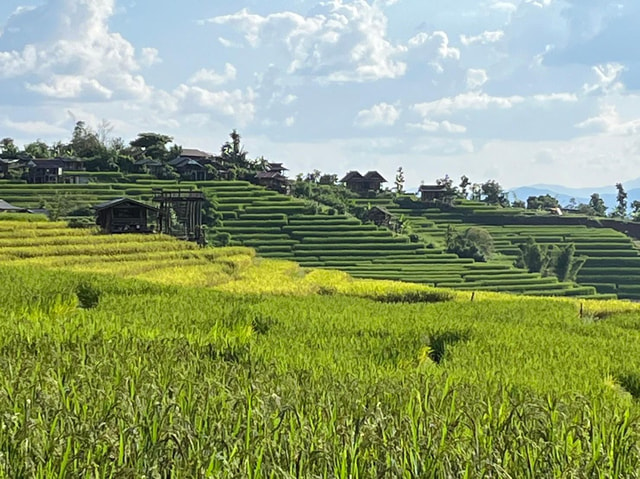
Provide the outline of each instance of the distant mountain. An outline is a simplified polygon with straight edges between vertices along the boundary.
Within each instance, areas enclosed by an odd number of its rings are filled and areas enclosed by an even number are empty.
[[[562,206],[566,206],[573,197],[576,203],[588,203],[591,195],[594,193],[598,193],[609,209],[615,208],[617,201],[617,191],[615,186],[609,186],[586,188],[572,188],[559,185],[536,184],[538,185],[525,186],[514,188],[509,190],[511,200],[515,199],[514,196],[521,200],[526,201],[529,196],[536,196],[548,194],[553,197],[557,198]],[[622,183],[628,196],[627,200],[629,207],[634,200],[640,200],[640,178]]]

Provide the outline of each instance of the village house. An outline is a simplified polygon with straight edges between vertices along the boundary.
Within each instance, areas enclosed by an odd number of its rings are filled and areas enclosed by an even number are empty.
[[[159,161],[148,158],[143,158],[133,163],[133,165],[138,173],[148,173],[157,176],[161,174],[164,167],[163,163]]]
[[[388,182],[385,178],[376,171],[368,171],[365,175],[361,175],[358,171],[350,171],[340,180],[348,189],[356,193],[363,194],[371,191],[376,192],[381,190],[382,183]]]
[[[445,186],[441,185],[421,185],[418,192],[422,201],[427,202],[442,201],[446,201],[450,199]]]
[[[394,219],[393,214],[383,207],[377,206],[373,206],[365,213],[362,219],[365,221],[369,221],[379,226],[383,227],[392,228],[392,224],[394,223]]]
[[[266,163],[267,171],[258,172],[255,176],[255,181],[257,184],[276,191],[286,194],[290,193],[290,181],[284,176],[284,172],[288,170],[280,163]]]
[[[17,167],[24,167],[27,171],[27,182],[35,184],[60,183],[81,183],[86,182],[86,176],[79,173],[85,171],[84,160],[78,158],[68,157],[58,157],[47,159],[23,159],[18,161]]]
[[[109,234],[120,233],[146,233],[154,231],[149,225],[149,215],[153,214],[157,216],[158,208],[149,205],[133,199],[121,197],[95,206],[96,216],[96,224],[100,226],[102,231]]]

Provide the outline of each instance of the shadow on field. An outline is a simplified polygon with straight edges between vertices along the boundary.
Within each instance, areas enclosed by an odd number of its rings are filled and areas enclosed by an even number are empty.
[[[467,330],[462,331],[450,330],[444,330],[433,333],[429,335],[429,343],[430,351],[429,356],[436,364],[440,364],[444,358],[447,351],[447,348],[461,341],[468,341],[470,337],[470,332]]]

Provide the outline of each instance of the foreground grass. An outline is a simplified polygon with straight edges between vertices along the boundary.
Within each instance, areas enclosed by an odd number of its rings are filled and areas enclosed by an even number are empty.
[[[0,278],[8,287],[0,307],[0,410],[4,416],[0,434],[0,469],[6,477],[549,477],[636,477],[640,466],[638,409],[635,396],[640,394],[640,323],[635,312],[616,313],[601,321],[597,316],[579,316],[574,302],[523,298],[405,304],[389,303],[341,294],[335,285],[320,295],[281,295],[228,292],[24,266],[2,266]]]

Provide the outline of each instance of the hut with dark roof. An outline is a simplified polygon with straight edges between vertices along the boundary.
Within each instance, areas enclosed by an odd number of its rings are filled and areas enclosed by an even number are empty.
[[[376,192],[381,189],[381,185],[387,181],[381,174],[376,171],[370,171],[363,175],[356,171],[350,171],[340,180],[348,189],[356,193],[366,193],[371,191]]]
[[[96,224],[100,226],[103,232],[111,234],[118,233],[148,233],[154,231],[149,225],[149,214],[157,215],[159,209],[134,199],[122,197],[95,206],[96,216]]]

